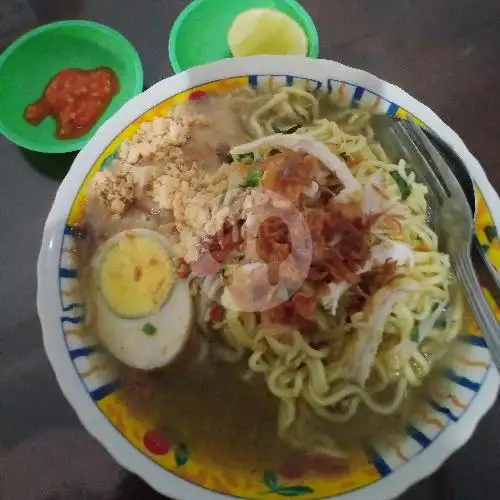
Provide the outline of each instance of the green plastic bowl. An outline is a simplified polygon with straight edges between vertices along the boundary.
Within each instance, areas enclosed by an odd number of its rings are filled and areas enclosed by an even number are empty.
[[[143,70],[137,51],[125,37],[109,27],[89,21],[63,21],[42,26],[26,34],[11,44],[0,57],[0,133],[21,147],[35,151],[47,153],[60,153],[80,150],[85,145],[102,123],[115,113],[124,103],[143,90]],[[56,121],[51,117],[46,118],[40,125],[32,126],[23,119],[24,107],[40,98],[47,84],[55,74],[66,68],[92,69],[105,65],[115,71],[119,80],[120,89],[98,122],[86,135],[73,139],[63,140],[56,138]]]
[[[195,0],[183,10],[175,22],[169,37],[169,56],[172,67],[176,73],[183,71],[189,68],[222,59],[232,57],[227,41],[227,35],[234,18],[242,12],[251,8],[273,8],[290,16],[302,27],[309,41],[308,57],[317,58],[319,50],[318,34],[313,21],[305,9],[296,0]]]

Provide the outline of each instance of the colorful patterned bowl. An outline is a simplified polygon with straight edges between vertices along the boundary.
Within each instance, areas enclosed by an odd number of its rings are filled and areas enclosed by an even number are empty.
[[[179,443],[153,428],[147,420],[135,420],[115,396],[116,382],[107,368],[106,355],[97,349],[93,338],[82,331],[83,313],[75,263],[73,259],[74,227],[81,219],[85,201],[84,190],[93,175],[106,165],[124,139],[131,136],[142,122],[167,113],[173,104],[189,99],[192,94],[225,92],[244,86],[305,84],[311,88],[323,87],[355,106],[368,107],[377,112],[409,117],[424,123],[452,145],[468,167],[477,187],[481,206],[478,218],[478,235],[490,248],[490,258],[498,267],[500,258],[500,244],[496,237],[492,213],[500,224],[500,201],[481,167],[457,135],[430,110],[400,89],[369,74],[334,62],[291,57],[266,56],[237,60],[227,60],[196,68],[160,82],[128,103],[104,125],[80,153],[59,190],[46,223],[38,265],[38,309],[41,320],[46,351],[63,392],[89,432],[97,438],[121,465],[140,476],[161,493],[180,499],[253,498],[258,499],[276,499],[293,496],[307,499],[332,498],[341,495],[344,500],[392,499],[413,483],[435,471],[448,456],[469,439],[478,422],[495,400],[499,384],[499,375],[492,365],[483,335],[469,317],[461,339],[460,353],[443,373],[442,382],[434,387],[425,408],[412,421],[403,434],[390,446],[375,444],[354,458],[347,468],[339,469],[334,475],[322,476],[321,471],[309,464],[295,474],[293,480],[281,471],[226,469],[216,465],[212,457],[190,453],[190,443]]]

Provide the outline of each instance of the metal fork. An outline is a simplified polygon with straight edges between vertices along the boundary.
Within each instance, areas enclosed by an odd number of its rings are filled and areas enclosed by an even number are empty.
[[[477,202],[474,184],[465,164],[450,146],[431,130],[427,129],[423,129],[423,131],[439,153],[456,178],[466,198],[472,213],[474,222],[477,214]],[[474,234],[471,250],[471,256],[474,266],[480,277],[486,284],[486,286],[495,300],[496,304],[500,304],[500,274],[490,261],[476,234]]]
[[[492,358],[496,366],[500,371],[500,325],[492,309],[485,298],[475,272],[471,257],[471,246],[475,233],[474,222],[470,208],[461,186],[443,158],[420,127],[410,121],[381,116],[375,118],[373,122],[377,138],[388,152],[396,157],[402,157],[414,167],[417,177],[425,183],[429,189],[429,203],[433,221],[433,226],[445,247],[445,251],[449,254],[458,278],[465,290],[471,310],[486,338]]]

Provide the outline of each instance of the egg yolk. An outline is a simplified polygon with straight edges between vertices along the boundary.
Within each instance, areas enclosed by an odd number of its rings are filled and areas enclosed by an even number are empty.
[[[160,242],[148,237],[142,237],[131,234],[125,236],[115,245],[108,250],[102,259],[99,271],[100,277],[99,282],[101,291],[109,307],[118,315],[123,317],[136,318],[146,316],[159,308],[165,300],[172,286],[174,278],[173,265],[167,250]]]

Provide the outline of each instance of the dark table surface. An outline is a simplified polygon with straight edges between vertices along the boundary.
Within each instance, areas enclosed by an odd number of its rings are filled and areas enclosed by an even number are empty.
[[[162,498],[141,481],[120,468],[96,441],[86,433],[60,392],[43,350],[35,304],[36,284],[36,261],[43,225],[59,183],[72,160],[71,155],[45,157],[24,152],[0,136],[0,498],[4,500],[68,500],[93,499],[114,500]],[[498,117],[500,110],[500,6],[499,0],[384,0],[302,0],[317,24],[320,37],[320,56],[365,69],[400,86],[431,107],[460,134],[487,171],[496,189],[500,191],[499,136]],[[132,41],[142,58],[147,86],[171,74],[167,50],[169,32],[174,20],[188,0],[0,0],[0,51],[16,37],[34,26],[60,19],[80,18],[96,20],[116,28]],[[472,439],[430,478],[411,488],[402,499],[420,499],[492,500],[500,498],[500,406],[498,402],[480,424]]]

